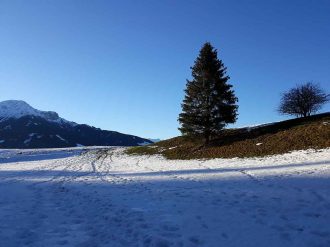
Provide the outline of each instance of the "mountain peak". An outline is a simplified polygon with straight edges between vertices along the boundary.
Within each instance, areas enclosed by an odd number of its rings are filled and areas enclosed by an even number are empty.
[[[33,109],[29,104],[22,100],[7,100],[0,102],[0,107],[3,108],[28,108]]]
[[[34,108],[24,101],[20,100],[8,100],[0,102],[0,121],[3,121],[8,119],[13,118],[17,119],[26,116],[32,116],[44,118],[45,120],[55,122],[62,123],[64,122],[69,123],[68,121],[61,118],[59,116],[56,112],[50,111],[41,111]]]
[[[0,117],[3,118],[19,118],[26,115],[37,115],[41,114],[39,112],[24,101],[18,100],[8,100],[0,102]]]
[[[42,111],[34,108],[24,101],[16,100],[7,100],[0,103],[0,148],[52,148],[82,146],[132,146],[150,144],[152,142],[144,138],[112,131],[103,130],[87,125],[70,122],[60,117],[56,112],[50,111]]]

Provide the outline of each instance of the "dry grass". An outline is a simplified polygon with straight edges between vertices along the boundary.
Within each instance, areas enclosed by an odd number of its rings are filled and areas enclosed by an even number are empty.
[[[286,153],[295,150],[309,149],[310,148],[318,149],[330,147],[330,113],[326,113],[303,119],[297,119],[275,123],[271,125],[250,129],[245,128],[239,129],[231,129],[225,130],[221,136],[219,136],[212,141],[212,145],[205,147],[202,140],[197,139],[193,140],[182,137],[178,137],[159,142],[148,146],[140,147],[134,147],[127,150],[127,154],[146,154],[150,155],[157,154],[161,154],[170,159],[187,159],[212,158],[252,157]]]

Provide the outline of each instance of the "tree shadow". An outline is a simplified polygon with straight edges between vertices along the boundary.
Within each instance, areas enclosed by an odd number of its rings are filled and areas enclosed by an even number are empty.
[[[327,220],[330,216],[329,192],[330,180],[326,177],[282,177],[274,181],[267,180],[259,181],[241,173],[236,176],[230,175],[224,179],[212,179],[208,177],[197,179],[188,175],[205,174],[225,174],[229,172],[273,170],[292,167],[297,168],[325,165],[329,165],[330,161],[301,164],[274,165],[266,167],[246,167],[222,169],[191,169],[176,171],[152,172],[103,172],[58,170],[30,170],[20,171],[14,170],[0,171],[0,207],[6,209],[6,214],[0,214],[0,221],[7,223],[10,215],[12,229],[7,230],[8,239],[4,237],[4,231],[0,231],[0,246],[23,246],[22,237],[26,236],[25,231],[33,230],[36,238],[29,238],[32,246],[46,246],[37,244],[46,242],[43,236],[53,237],[57,232],[49,234],[49,229],[74,229],[63,233],[68,237],[76,235],[75,222],[86,222],[84,228],[88,237],[97,243],[104,239],[110,244],[100,246],[129,246],[119,242],[120,237],[129,239],[129,229],[133,228],[136,234],[142,239],[147,234],[159,234],[159,236],[168,236],[168,241],[175,241],[175,230],[180,233],[186,246],[191,246],[191,236],[198,236],[201,242],[211,240],[211,246],[232,246],[231,236],[251,245],[250,233],[254,233],[253,240],[264,246],[268,243],[267,236],[276,242],[267,246],[296,246],[302,235],[307,235],[308,239],[325,247],[329,236],[330,229]],[[29,192],[32,197],[20,198],[24,192]],[[291,241],[287,241],[287,235],[282,233],[290,233]],[[90,179],[86,183],[84,175]],[[51,214],[45,218],[44,212]],[[42,224],[49,220],[52,224]],[[171,224],[171,216],[175,225]],[[46,200],[45,194],[50,195]],[[259,230],[264,234],[257,234]]]
[[[272,170],[290,168],[302,168],[306,166],[311,166],[330,165],[330,160],[326,160],[328,161],[315,162],[311,162],[300,164],[275,165],[262,166],[254,167],[250,167],[228,168],[221,168],[199,169],[194,169],[174,170],[160,171],[155,172],[151,172],[121,173],[116,173],[117,175],[122,176],[152,176],[175,175],[179,175],[202,174],[210,174],[214,173],[215,174],[232,172],[249,171],[255,171]]]

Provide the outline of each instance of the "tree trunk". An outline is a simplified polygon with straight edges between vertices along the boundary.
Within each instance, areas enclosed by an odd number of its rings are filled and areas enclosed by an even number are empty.
[[[205,146],[208,146],[210,142],[210,134],[209,133],[205,133]]]

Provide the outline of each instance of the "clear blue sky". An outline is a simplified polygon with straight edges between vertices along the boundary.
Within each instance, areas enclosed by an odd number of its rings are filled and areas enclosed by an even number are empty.
[[[254,1],[161,1],[53,0],[20,0],[0,0],[0,100],[13,99],[25,100],[37,109],[57,111],[64,118],[81,123],[85,123],[105,129],[154,138],[168,138],[179,134],[177,118],[180,111],[186,81],[191,75],[190,67],[204,42],[209,41],[219,50],[219,56],[228,68],[228,72],[239,100],[239,118],[236,126],[268,122],[284,119],[275,112],[281,93],[298,83],[310,80],[320,83],[323,88],[330,92],[330,0]],[[329,103],[322,111],[330,111]]]

